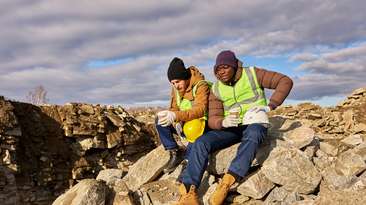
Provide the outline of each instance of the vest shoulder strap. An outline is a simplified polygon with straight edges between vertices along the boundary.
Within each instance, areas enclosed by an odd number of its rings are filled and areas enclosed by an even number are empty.
[[[211,88],[213,84],[213,83],[203,80],[200,80],[197,84],[193,86],[192,91],[193,100],[190,101],[192,108],[194,107],[194,101],[198,86],[201,82],[206,82],[208,84],[209,88]],[[174,95],[176,99],[177,105],[180,106],[180,102],[181,104],[179,93],[178,93],[176,88],[173,86],[174,91]]]
[[[206,82],[208,85],[210,90],[211,86],[212,88],[213,83],[203,80],[201,80],[193,87],[192,92],[193,98],[194,98],[191,102],[192,109],[194,106],[194,101],[198,85],[202,82]]]

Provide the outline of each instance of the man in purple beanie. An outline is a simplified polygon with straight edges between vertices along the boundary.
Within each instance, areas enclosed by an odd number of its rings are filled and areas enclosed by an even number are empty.
[[[211,205],[218,205],[222,204],[228,193],[231,186],[237,182],[239,183],[246,175],[257,153],[259,145],[261,144],[266,136],[269,123],[267,114],[278,106],[281,105],[292,89],[293,84],[292,80],[288,76],[275,72],[255,67],[242,67],[242,62],[238,60],[233,52],[229,50],[225,50],[218,54],[214,68],[214,73],[218,80],[211,88],[209,98],[209,105],[208,122],[209,126],[212,130],[199,137],[194,143],[183,178],[182,184],[179,188],[181,196],[177,205],[198,205],[199,203],[196,190],[200,184],[208,163],[209,154],[226,148],[238,143],[237,153],[234,159],[232,160],[227,172],[221,180],[217,188],[207,202]],[[275,90],[270,99],[268,105],[264,93],[264,88]],[[230,113],[234,108],[239,114],[235,116]]]

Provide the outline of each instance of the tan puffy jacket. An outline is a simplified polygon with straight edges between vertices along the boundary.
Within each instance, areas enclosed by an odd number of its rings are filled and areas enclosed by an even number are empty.
[[[293,82],[291,78],[283,74],[255,67],[255,71],[256,75],[259,85],[262,89],[266,88],[275,90],[271,97],[269,103],[276,107],[282,104],[283,102],[289,94],[293,86]],[[221,124],[224,118],[223,102],[216,97],[211,89],[209,97],[209,105],[208,124],[211,129],[215,129],[219,130],[222,129]],[[238,63],[238,68],[234,78],[234,84],[240,79],[242,72],[242,63],[240,60]],[[216,73],[214,69],[215,76],[218,77]]]
[[[197,89],[194,102],[194,106],[191,110],[180,111],[175,98],[174,90],[174,86],[172,86],[171,98],[170,102],[170,106],[169,110],[174,112],[176,115],[176,122],[182,122],[203,117],[207,109],[208,103],[208,98],[210,91],[210,89],[206,82],[202,82],[198,85]],[[189,100],[193,100],[192,88],[200,81],[205,79],[204,74],[200,73],[198,69],[192,66],[187,69],[191,72],[190,84],[186,90],[184,95],[179,97]]]

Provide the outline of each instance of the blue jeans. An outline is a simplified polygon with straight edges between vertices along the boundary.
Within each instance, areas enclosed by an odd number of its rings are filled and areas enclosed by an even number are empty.
[[[161,125],[158,125],[158,118],[155,119],[155,124],[161,141],[165,149],[166,150],[174,148],[178,148],[178,146],[174,138],[173,133],[176,134],[178,133],[172,124],[166,127],[162,127]],[[188,159],[193,145],[194,144],[189,142],[187,147],[186,154],[184,159]]]
[[[266,136],[268,130],[261,124],[250,124],[252,125],[228,128],[223,130],[213,130],[204,134],[195,140],[183,178],[182,183],[186,183],[194,185],[198,188],[200,184],[208,163],[210,153],[229,147],[237,143],[241,142],[237,150],[237,154],[230,164],[229,170],[244,178],[248,171],[252,162],[257,154],[258,148]]]
[[[158,118],[156,118],[155,121],[155,125],[157,129],[159,136],[160,139],[165,149],[166,150],[174,148],[178,148],[178,146],[174,138],[173,133],[176,134],[178,133],[172,124],[166,127],[162,127],[161,125],[158,125]],[[186,159],[188,160],[193,146],[193,145],[194,144],[189,142],[187,146],[186,154],[184,159]],[[207,121],[206,120],[204,132],[205,133],[211,130],[208,125]],[[182,135],[184,136],[183,132]]]

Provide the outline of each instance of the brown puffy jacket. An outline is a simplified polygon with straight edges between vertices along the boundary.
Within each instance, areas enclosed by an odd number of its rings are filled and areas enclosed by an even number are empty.
[[[170,106],[169,110],[175,112],[176,116],[176,122],[182,122],[203,117],[207,109],[208,103],[208,98],[210,91],[208,84],[202,81],[198,86],[196,92],[194,103],[194,107],[190,110],[180,111],[178,106],[176,100],[174,92],[174,86],[172,86],[171,98],[170,102]],[[193,100],[192,88],[200,81],[205,79],[204,74],[200,73],[198,69],[192,66],[188,68],[191,74],[190,83],[183,96],[180,96],[182,101],[183,97],[189,100]]]
[[[276,107],[282,104],[283,102],[289,94],[293,86],[293,82],[291,78],[283,74],[255,67],[255,71],[256,75],[259,85],[263,90],[264,88],[271,89],[276,89],[270,98],[269,104],[273,105]],[[216,97],[211,90],[209,97],[209,105],[208,124],[211,129],[215,129],[219,130],[222,129],[221,124],[224,118],[223,102]],[[240,60],[238,63],[238,68],[233,81],[234,85],[240,78],[242,73],[242,63]],[[218,77],[216,73],[214,69],[215,76]]]

